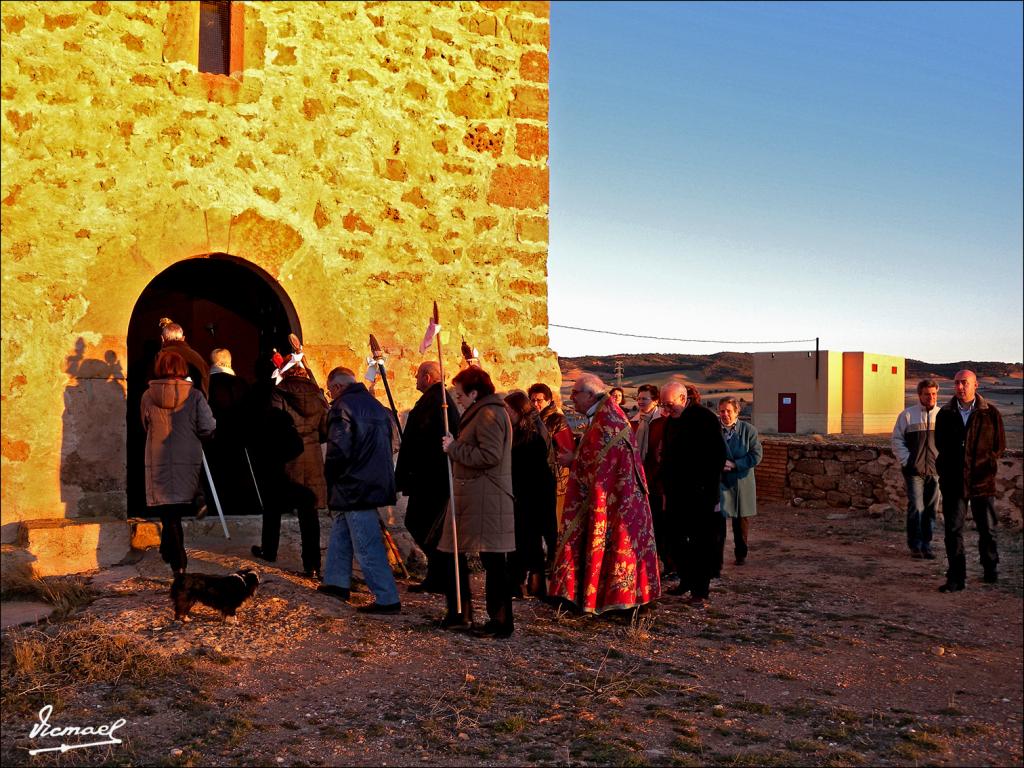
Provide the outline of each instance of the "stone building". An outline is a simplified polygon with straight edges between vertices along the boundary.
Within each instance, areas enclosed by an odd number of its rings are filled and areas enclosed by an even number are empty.
[[[28,520],[118,517],[139,513],[137,407],[163,315],[177,319],[200,354],[224,345],[234,351],[236,371],[249,377],[256,357],[286,345],[288,331],[300,336],[319,382],[335,364],[365,370],[370,332],[385,347],[399,408],[412,407],[419,346],[435,299],[451,338],[444,361],[449,374],[458,369],[460,335],[480,350],[483,363],[503,390],[560,378],[556,357],[547,344],[546,268],[548,229],[548,6],[537,2],[97,2],[4,2],[2,6],[2,534],[9,543]]]

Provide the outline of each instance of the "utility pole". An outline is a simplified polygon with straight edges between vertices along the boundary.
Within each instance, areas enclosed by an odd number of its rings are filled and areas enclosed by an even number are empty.
[[[617,360],[615,364],[615,368],[616,386],[622,388],[623,366],[621,361]]]

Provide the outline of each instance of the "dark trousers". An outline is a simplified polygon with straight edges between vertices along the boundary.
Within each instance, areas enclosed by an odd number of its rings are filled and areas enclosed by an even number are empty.
[[[489,619],[509,631],[513,629],[512,601],[508,575],[508,558],[506,553],[479,553],[485,573],[485,604]],[[459,571],[463,616],[472,616],[471,604],[472,596],[470,590],[468,567],[464,555],[459,554]],[[455,589],[454,566],[451,555],[447,553],[448,575],[446,582],[446,598],[448,613],[452,616],[457,615]]]
[[[656,490],[650,493],[649,497],[656,547],[659,556],[666,572],[677,570],[672,556],[671,535],[671,528],[665,512],[663,494]]]
[[[931,548],[933,526],[940,497],[938,477],[934,476],[905,475],[906,488],[908,497],[907,516],[907,543],[910,551],[929,552]]]
[[[444,561],[446,557],[450,560],[450,556],[437,550],[436,545],[440,537],[440,529],[443,524],[448,499],[447,495],[424,493],[409,494],[406,512],[405,525],[427,560],[427,571],[423,582],[432,588],[443,587],[447,578],[447,567]]]
[[[747,557],[748,551],[748,537],[751,517],[731,517],[731,521],[734,543],[734,553],[736,561],[743,561]]]
[[[680,573],[681,585],[690,590],[693,597],[708,598],[710,580],[720,573],[722,561],[722,548],[721,537],[724,530],[724,520],[721,514],[714,510],[714,505],[689,502],[675,503],[669,498],[666,510],[672,526],[673,558]]]
[[[320,529],[320,522],[317,509],[306,507],[297,510],[300,532],[302,567],[307,571],[321,570]],[[277,559],[280,540],[281,516],[280,506],[266,507],[263,516],[261,547],[265,558],[272,561]]]
[[[557,546],[558,531],[557,516],[553,507],[542,525],[542,536],[546,553],[542,562],[541,571],[543,573],[545,565],[553,562]]]
[[[148,508],[150,516],[159,516],[161,523],[161,537],[159,551],[162,558],[169,565],[173,572],[184,571],[187,566],[187,556],[184,544],[182,522],[182,517],[194,513],[195,509],[194,505],[190,503],[153,506]]]
[[[524,510],[517,508],[515,512],[515,532],[516,548],[514,552],[508,554],[508,559],[510,587],[523,584],[529,573],[545,573],[545,558],[543,548],[546,520],[529,517],[532,510]]]
[[[446,571],[444,563],[445,558],[451,559],[449,554],[440,552],[435,548],[432,547],[428,549],[421,547],[425,555],[427,563],[426,575],[423,581],[427,585],[432,589],[441,589],[445,582],[445,575]]]
[[[966,582],[966,561],[963,532],[968,504],[977,527],[979,538],[979,551],[981,563],[987,575],[996,573],[999,560],[996,535],[997,519],[994,505],[995,497],[975,497],[968,499],[957,498],[955,494],[943,495],[942,503],[945,529],[945,544],[948,562],[947,581],[961,583]]]

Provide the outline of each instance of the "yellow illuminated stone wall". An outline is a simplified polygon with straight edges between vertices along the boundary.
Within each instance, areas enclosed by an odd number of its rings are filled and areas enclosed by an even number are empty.
[[[2,7],[2,522],[5,542],[20,519],[123,513],[125,460],[124,364],[129,320],[137,298],[157,273],[182,260],[224,251],[264,270],[282,286],[299,315],[309,356],[325,371],[336,363],[363,369],[370,331],[390,351],[395,393],[402,409],[415,402],[412,373],[422,359],[417,350],[434,298],[440,303],[443,324],[474,342],[501,390],[560,380],[556,359],[547,344],[546,267],[548,231],[548,6],[534,2],[235,3],[243,35],[240,70],[230,77],[197,73],[198,2],[3,2]],[[445,355],[448,370],[458,369],[457,334]]]

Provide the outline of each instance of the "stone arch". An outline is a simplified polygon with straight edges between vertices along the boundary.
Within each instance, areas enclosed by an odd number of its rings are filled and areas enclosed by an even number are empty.
[[[140,294],[132,311],[127,334],[127,410],[126,414],[127,496],[129,515],[145,515],[145,498],[143,452],[145,437],[139,417],[141,397],[146,388],[150,366],[160,348],[158,320],[168,316],[183,327],[186,340],[205,360],[215,347],[231,349],[235,373],[252,384],[257,360],[269,355],[274,348],[287,353],[289,332],[302,338],[300,320],[291,299],[277,281],[264,270],[244,259],[224,253],[213,253],[179,261],[164,269],[149,282]]]

